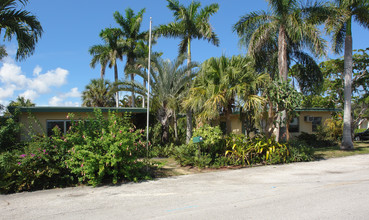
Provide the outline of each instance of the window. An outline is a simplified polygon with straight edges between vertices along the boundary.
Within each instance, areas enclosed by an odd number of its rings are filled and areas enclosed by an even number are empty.
[[[314,117],[312,123],[312,130],[313,132],[317,132],[318,131],[318,127],[321,126],[322,117]]]
[[[295,117],[289,124],[289,132],[294,133],[298,133],[299,131],[299,117]]]
[[[71,121],[69,120],[47,120],[47,135],[50,136],[53,134],[53,129],[56,125],[60,130],[61,132],[65,134],[68,129],[69,129],[71,125]]]

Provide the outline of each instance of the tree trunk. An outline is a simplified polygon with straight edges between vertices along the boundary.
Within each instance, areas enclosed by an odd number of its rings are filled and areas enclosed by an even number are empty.
[[[187,124],[186,131],[186,143],[188,144],[190,141],[192,137],[192,113],[190,109],[189,108],[186,112],[186,126]],[[191,62],[191,39],[187,39],[188,41],[188,46],[187,50],[188,54],[187,61],[187,65],[188,67]],[[190,75],[191,74],[189,70],[188,75]],[[188,84],[188,87],[190,87],[190,84]]]
[[[287,82],[288,72],[287,48],[287,42],[286,31],[285,29],[282,25],[279,30],[278,43],[278,61],[279,75],[281,79],[285,82]],[[279,126],[277,126],[277,131],[279,135],[278,140],[280,142],[281,138],[285,140],[286,136],[286,122],[287,114],[286,110],[283,110],[282,114],[283,115],[279,116],[279,119],[277,123],[279,123]]]
[[[178,143],[178,134],[177,121],[176,112],[174,109],[173,117],[174,123],[174,127],[175,139],[175,143]]]
[[[226,134],[230,134],[232,132],[231,121],[232,109],[230,105],[229,106],[228,104],[227,109],[225,113],[226,121]]]
[[[118,70],[117,65],[115,62],[114,69],[114,74],[115,82],[118,82]],[[119,92],[116,92],[116,98],[115,96],[116,102],[116,106],[118,109],[119,105]]]
[[[351,22],[351,18],[347,21],[346,28],[345,46],[344,57],[344,119],[343,134],[343,138],[340,149],[345,150],[351,150],[354,148],[353,146],[351,130],[351,123],[352,119],[351,114],[351,97],[352,75],[352,45]]]
[[[107,67],[101,66],[101,79],[103,79],[105,75],[105,68]]]
[[[142,95],[142,108],[145,108],[145,97],[146,96]],[[146,88],[146,80],[144,80],[143,83],[144,88]]]
[[[131,107],[135,107],[135,96],[134,87],[132,87],[132,91],[131,102]],[[131,74],[131,82],[134,82],[134,78],[135,74]]]
[[[266,123],[266,132],[268,136],[269,139],[273,134],[274,132],[274,125],[275,117],[273,109],[273,105],[270,99],[269,101],[268,118],[268,119]]]

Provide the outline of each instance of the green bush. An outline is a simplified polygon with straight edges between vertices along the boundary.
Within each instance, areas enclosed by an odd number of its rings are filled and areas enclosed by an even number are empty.
[[[63,145],[60,145],[52,139],[45,137],[35,137],[32,141],[25,145],[24,149],[20,150],[15,150],[1,154],[0,171],[1,169],[0,190],[3,193],[17,192],[27,190],[34,190],[67,186],[77,183],[75,177],[65,165],[64,162],[67,148],[66,150]]]
[[[209,125],[205,125],[193,131],[193,137],[195,137],[199,136],[203,137],[203,142],[199,143],[193,143],[193,138],[191,140],[189,144],[175,147],[173,151],[174,158],[183,166],[188,166],[186,165],[201,167],[210,167],[216,163],[218,167],[220,163],[218,158],[224,157],[226,148],[225,140],[223,136],[222,132],[219,126],[213,127]]]
[[[147,163],[140,158],[146,154],[146,146],[143,140],[144,130],[136,130],[129,121],[129,116],[126,115],[122,117],[114,113],[109,113],[108,119],[104,119],[101,110],[95,110],[94,115],[85,120],[73,120],[74,116],[70,115],[72,121],[72,125],[64,136],[56,126],[53,130],[54,134],[50,137],[45,137],[35,136],[23,149],[6,152],[0,155],[0,192],[5,193],[68,186],[78,183],[96,185],[106,182],[116,183],[119,181],[136,181],[143,178],[149,178],[144,167]]]
[[[121,117],[113,113],[109,113],[107,120],[103,119],[101,111],[95,110],[95,118],[99,120],[92,120],[92,119],[74,122],[73,129],[64,136],[61,136],[64,142],[70,142],[74,144],[68,151],[68,157],[66,163],[72,173],[76,175],[80,183],[87,183],[95,186],[102,183],[105,179],[115,183],[122,180],[135,181],[144,177],[143,168],[146,164],[138,157],[143,157],[146,153],[146,142],[143,140],[144,130],[135,130],[131,125],[127,116]]]
[[[287,145],[284,143],[279,143],[274,140],[274,138],[258,137],[252,138],[248,138],[242,135],[232,137],[227,143],[229,150],[225,153],[235,162],[244,165],[248,164],[248,165],[260,163],[268,164],[272,164],[283,163],[287,161],[289,156],[289,151]]]
[[[308,145],[303,141],[295,140],[290,140],[288,143],[288,147],[290,154],[288,158],[287,162],[296,162],[311,161],[315,159],[314,154],[314,148]]]
[[[316,134],[310,134],[303,132],[298,136],[297,135],[297,140],[305,142],[307,145],[315,148],[326,147],[335,145],[335,141],[322,138],[326,135],[323,134],[323,131],[320,132],[319,136]]]
[[[19,140],[20,124],[16,122],[13,118],[9,118],[5,120],[2,120],[2,122],[0,125],[0,153],[3,152],[7,151],[12,150],[19,147]]]

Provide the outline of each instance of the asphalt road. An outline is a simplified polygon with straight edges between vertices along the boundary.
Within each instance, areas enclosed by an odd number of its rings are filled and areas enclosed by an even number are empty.
[[[94,188],[90,187],[79,187],[63,189],[58,189],[8,195],[0,195],[0,219],[148,219],[313,219],[369,219],[369,155],[360,155],[350,157],[331,159],[314,162],[267,166],[183,176],[139,183]]]

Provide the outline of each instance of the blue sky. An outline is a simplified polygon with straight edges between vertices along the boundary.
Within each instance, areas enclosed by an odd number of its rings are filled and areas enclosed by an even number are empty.
[[[117,27],[113,18],[113,12],[118,11],[124,14],[124,10],[129,7],[138,12],[141,8],[146,8],[142,25],[142,31],[149,29],[149,18],[152,17],[154,26],[171,22],[173,18],[165,0],[109,0],[105,1],[97,0],[31,0],[25,9],[36,15],[43,27],[44,33],[36,48],[34,55],[21,62],[14,61],[16,42],[4,42],[10,55],[0,63],[0,104],[6,105],[20,95],[30,99],[38,105],[43,106],[79,106],[81,102],[80,94],[92,78],[98,78],[100,74],[100,65],[93,69],[89,65],[91,58],[87,50],[93,45],[102,43],[99,38],[99,32],[105,27]],[[243,15],[252,11],[267,10],[267,2],[260,0],[251,1],[239,0],[201,0],[202,6],[217,2],[221,8],[210,20],[220,40],[220,46],[216,47],[204,41],[194,40],[192,44],[192,52],[193,60],[201,62],[211,57],[225,55],[230,56],[246,53],[245,49],[239,48],[237,35],[232,32],[232,26]],[[179,40],[161,38],[152,50],[163,52],[163,58],[175,59],[177,55]],[[353,28],[354,49],[369,48],[369,31],[360,27],[355,24]],[[118,64],[119,77],[124,78],[123,70],[126,59]],[[113,70],[108,68],[105,75],[108,79],[113,80]],[[186,5],[190,3],[190,0],[181,0],[180,2]],[[328,56],[333,57],[332,52]]]

